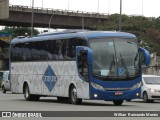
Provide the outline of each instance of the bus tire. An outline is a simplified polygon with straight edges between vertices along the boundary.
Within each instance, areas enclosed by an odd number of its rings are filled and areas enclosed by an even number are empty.
[[[41,96],[35,95],[31,95],[30,93],[28,84],[26,84],[24,90],[24,96],[27,101],[38,101],[40,97]]]
[[[123,101],[124,100],[115,100],[114,102],[113,100],[114,105],[118,106],[122,105]]]
[[[78,98],[77,97],[77,91],[75,86],[73,85],[72,84],[69,94],[70,92],[69,97],[69,99],[71,104],[76,104],[74,105],[78,104],[81,104],[82,103],[82,99]]]
[[[2,87],[2,93],[6,93],[6,91],[3,85]]]
[[[30,94],[29,87],[26,83],[24,90],[24,97],[27,101],[31,101],[33,99],[31,95]]]

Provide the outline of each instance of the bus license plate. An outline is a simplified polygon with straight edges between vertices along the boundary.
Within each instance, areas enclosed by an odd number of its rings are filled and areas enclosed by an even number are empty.
[[[123,92],[119,91],[117,92],[115,92],[115,94],[116,96],[123,95]]]

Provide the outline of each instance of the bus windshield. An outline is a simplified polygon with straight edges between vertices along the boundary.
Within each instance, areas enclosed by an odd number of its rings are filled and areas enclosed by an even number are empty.
[[[102,38],[98,39],[91,39],[90,42],[90,46],[93,51],[93,61],[92,68],[93,76],[105,80],[118,80],[125,79],[125,80],[136,77],[136,76],[140,75],[139,60],[138,48],[137,43],[135,39],[123,38]]]

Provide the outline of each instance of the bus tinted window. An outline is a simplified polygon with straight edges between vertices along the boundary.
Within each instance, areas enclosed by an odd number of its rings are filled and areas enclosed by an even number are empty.
[[[69,39],[68,42],[67,53],[66,51],[67,55],[67,58],[70,59],[74,59],[76,55],[76,46],[87,46],[87,44],[86,40],[81,39],[77,38],[71,38],[73,39]]]
[[[58,41],[54,40],[52,42],[52,50],[53,60],[59,59],[59,50],[61,42],[61,40]]]
[[[62,40],[60,48],[60,51],[59,58],[63,60],[64,59],[65,61],[66,57],[66,52],[67,44],[67,40],[63,39],[65,40]]]
[[[31,56],[31,50],[30,43],[24,43],[23,46],[23,55],[22,53],[23,57],[23,61],[30,61],[32,59]]]
[[[11,56],[13,61],[23,61],[23,53],[24,49],[23,48],[23,44],[21,43],[19,44],[13,45],[12,47],[12,51]]]
[[[31,44],[30,42],[31,52],[31,57],[33,61],[37,60],[41,60],[41,50],[40,46],[41,48],[41,43],[39,42],[32,42]]]
[[[41,60],[52,60],[52,52],[51,54],[52,48],[52,41],[44,41],[39,43],[41,43],[42,54],[41,52]]]
[[[77,38],[70,38],[72,39],[50,40],[40,41],[24,43],[19,43],[15,45],[12,46],[12,61],[34,61],[57,60],[75,60],[75,56],[76,46],[87,46],[87,41],[83,39]]]

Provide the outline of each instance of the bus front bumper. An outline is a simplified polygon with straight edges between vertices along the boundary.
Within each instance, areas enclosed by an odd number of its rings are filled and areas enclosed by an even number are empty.
[[[105,100],[109,101],[118,100],[129,100],[133,99],[140,98],[141,92],[141,87],[133,90],[121,91],[110,91],[100,90],[92,88],[91,92],[90,90],[90,95],[91,99],[96,100]]]

